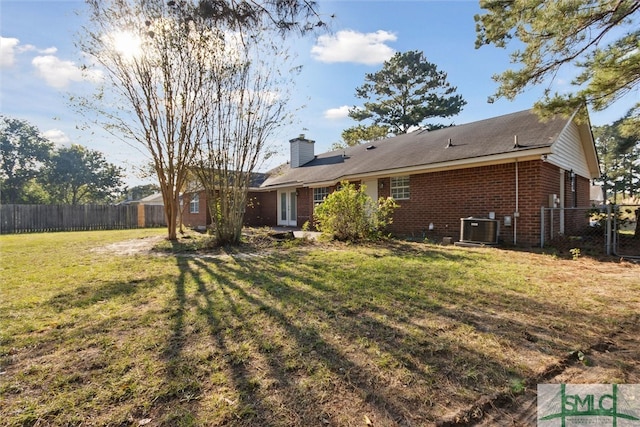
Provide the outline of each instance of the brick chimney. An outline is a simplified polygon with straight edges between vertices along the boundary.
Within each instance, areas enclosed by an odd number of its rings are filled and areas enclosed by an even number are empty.
[[[304,134],[300,134],[297,138],[290,140],[290,151],[291,159],[290,164],[292,168],[296,168],[301,166],[313,160],[315,156],[314,151],[314,145],[315,141],[306,139]]]

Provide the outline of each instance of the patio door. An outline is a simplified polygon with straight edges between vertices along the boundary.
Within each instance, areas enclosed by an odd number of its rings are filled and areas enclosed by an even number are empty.
[[[375,180],[363,181],[362,183],[365,187],[365,194],[369,196],[375,202],[377,202],[378,198],[378,181],[376,178]]]
[[[289,190],[282,190],[278,191],[278,220],[277,224],[281,226],[297,226],[297,195],[295,189],[291,189]]]

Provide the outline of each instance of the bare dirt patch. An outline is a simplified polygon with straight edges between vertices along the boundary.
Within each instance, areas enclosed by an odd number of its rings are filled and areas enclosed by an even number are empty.
[[[155,236],[151,237],[148,237],[136,239],[132,239],[110,244],[92,250],[99,253],[114,253],[112,254],[127,256],[141,254],[150,254],[153,250],[155,246],[164,239],[160,236]]]
[[[245,259],[267,255],[280,246],[303,246],[307,244],[318,245],[316,237],[317,233],[285,232],[268,229],[247,229],[243,236],[243,243],[237,246],[229,247],[219,247],[214,244],[214,239],[211,235],[194,232],[188,232],[180,235],[176,241],[170,242],[161,236],[147,237],[127,240],[106,245],[92,250],[99,253],[108,253],[121,256],[144,255],[174,256],[196,258],[216,258],[228,256]]]

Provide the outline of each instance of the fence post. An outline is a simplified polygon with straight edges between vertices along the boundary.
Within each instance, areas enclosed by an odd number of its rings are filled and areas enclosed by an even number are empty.
[[[620,213],[620,205],[614,204],[611,209],[612,209],[612,216],[611,239],[611,253],[616,256],[619,248],[619,229],[621,225],[618,220]]]
[[[544,206],[541,206],[541,216],[540,239],[541,237],[540,244],[540,248],[544,248],[545,225],[545,214],[544,210],[545,210]]]
[[[145,213],[145,208],[144,204],[138,204],[137,207],[137,217],[138,219],[137,224],[139,228],[143,228],[146,226]]]
[[[606,255],[611,255],[612,230],[613,229],[612,224],[612,213],[611,204],[607,204],[607,217],[605,231],[605,249]]]

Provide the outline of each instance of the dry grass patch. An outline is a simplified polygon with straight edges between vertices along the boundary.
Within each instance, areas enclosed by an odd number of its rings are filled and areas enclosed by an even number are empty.
[[[521,394],[535,385],[535,381],[575,350],[588,350],[637,318],[640,307],[640,267],[632,264],[597,261],[584,257],[574,262],[545,255],[490,249],[473,249],[393,242],[377,245],[355,246],[342,244],[273,242],[261,235],[259,247],[249,241],[243,250],[223,250],[222,256],[198,256],[199,249],[185,250],[192,244],[184,240],[176,252],[160,242],[164,257],[154,252],[120,253],[96,249],[124,241],[158,238],[162,230],[2,236],[2,297],[0,301],[0,417],[7,426],[42,425],[228,425],[241,426],[364,425],[366,417],[377,426],[428,425],[453,419],[486,397]],[[622,382],[635,376],[637,366],[631,365],[616,374]],[[241,256],[243,251],[259,248],[261,256]]]

